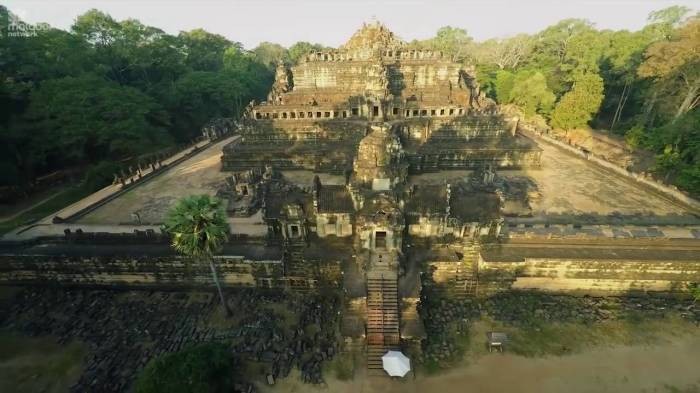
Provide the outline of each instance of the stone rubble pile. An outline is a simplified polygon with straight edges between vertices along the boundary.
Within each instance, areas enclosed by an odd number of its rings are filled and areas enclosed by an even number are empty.
[[[466,336],[471,322],[487,316],[507,325],[523,327],[535,327],[540,324],[553,322],[593,324],[611,320],[642,318],[662,318],[671,312],[700,325],[700,304],[693,304],[692,299],[679,299],[675,297],[650,296],[644,297],[579,297],[554,295],[531,292],[506,292],[482,299],[468,298],[464,299],[450,298],[441,293],[429,291],[425,287],[418,309],[425,326],[427,338],[422,341],[423,352],[421,361],[440,363],[448,363],[459,358],[461,351],[460,342],[465,343],[467,338],[460,340],[459,336]]]
[[[523,293],[501,293],[487,299],[481,303],[482,313],[489,315],[495,319],[512,325],[525,326],[549,322],[567,322],[588,324],[624,318],[633,318],[641,314],[646,318],[660,318],[671,312],[675,312],[682,317],[696,323],[700,322],[700,306],[694,305],[691,299],[680,299],[673,297],[650,296],[646,297],[592,297],[588,296],[580,297],[551,295],[531,292]]]
[[[77,392],[117,392],[128,391],[137,375],[151,359],[198,342],[217,341],[230,342],[235,357],[262,363],[270,376],[276,379],[288,375],[293,366],[300,368],[304,383],[322,383],[321,367],[323,362],[333,357],[338,351],[338,315],[339,300],[335,297],[312,294],[298,295],[249,289],[229,292],[228,300],[234,315],[230,328],[215,327],[208,323],[213,313],[219,306],[217,298],[210,293],[199,292],[195,294],[180,292],[87,290],[59,288],[26,288],[10,301],[0,305],[0,328],[31,336],[54,336],[60,344],[76,340],[84,343],[88,351],[82,376],[70,391]],[[293,318],[284,318],[277,312],[263,307],[273,304],[286,311]],[[252,385],[242,384],[240,390],[249,392]]]

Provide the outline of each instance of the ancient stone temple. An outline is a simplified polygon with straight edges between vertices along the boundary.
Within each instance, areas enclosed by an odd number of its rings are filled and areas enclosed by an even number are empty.
[[[336,51],[309,53],[294,67],[278,64],[274,83],[266,102],[249,104],[242,130],[243,139],[224,148],[223,170],[235,171],[270,164],[279,169],[305,169],[339,174],[347,173],[352,169],[358,144],[366,136],[369,124],[383,123],[402,143],[408,170],[413,173],[453,168],[472,168],[487,163],[499,168],[537,166],[540,162],[540,150],[530,141],[515,135],[516,119],[502,117],[493,102],[480,93],[473,69],[454,62],[440,52],[412,48],[379,23],[365,25]]]
[[[678,199],[646,186],[625,169],[598,162],[593,156],[505,114],[480,92],[473,70],[437,52],[412,48],[379,23],[365,25],[336,51],[308,53],[297,65],[277,64],[274,83],[265,102],[249,104],[241,121],[214,121],[201,131],[210,141],[197,143],[189,152],[175,154],[137,184],[111,186],[55,214],[52,222],[38,222],[16,232],[0,251],[0,284],[65,283],[72,285],[149,288],[206,286],[211,282],[209,266],[190,268],[188,258],[176,254],[161,227],[176,200],[194,194],[216,195],[224,204],[231,237],[214,259],[219,278],[226,287],[271,288],[306,294],[339,294],[343,305],[338,317],[345,348],[366,348],[367,371],[382,373],[381,355],[399,347],[421,350],[433,334],[436,355],[443,356],[445,342],[430,321],[448,324],[456,307],[506,291],[519,290],[577,294],[679,293],[700,278],[700,202]],[[449,313],[432,314],[430,302]],[[259,359],[273,353],[260,346]],[[129,216],[138,212],[138,224]],[[322,355],[310,346],[314,358]]]

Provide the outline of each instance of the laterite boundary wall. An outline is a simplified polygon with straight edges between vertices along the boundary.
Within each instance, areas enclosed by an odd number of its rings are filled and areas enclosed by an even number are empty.
[[[559,293],[605,294],[616,295],[628,293],[655,292],[677,293],[686,291],[688,283],[700,282],[700,261],[636,260],[608,260],[556,258],[527,258],[520,262],[488,262],[480,259],[478,266],[478,292],[483,295],[499,291],[512,289],[531,290]]]
[[[58,283],[68,285],[77,285],[115,287],[192,287],[213,285],[210,269],[207,264],[194,264],[184,257],[173,256],[167,257],[122,257],[118,256],[104,257],[78,257],[31,255],[0,255],[0,284],[17,285]],[[226,287],[286,287],[289,281],[284,277],[284,268],[282,260],[254,261],[238,256],[216,256],[216,264],[220,281]],[[309,278],[302,283],[295,279],[295,286],[314,286],[315,279]]]

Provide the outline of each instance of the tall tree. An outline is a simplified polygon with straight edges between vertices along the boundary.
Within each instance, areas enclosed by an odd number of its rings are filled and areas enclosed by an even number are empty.
[[[155,146],[163,146],[170,142],[164,127],[168,126],[167,117],[162,108],[149,97],[134,88],[122,86],[93,75],[88,74],[78,77],[68,77],[44,82],[41,87],[32,92],[30,105],[25,117],[34,133],[42,136],[36,139],[37,146],[31,150],[46,149],[47,154],[60,155],[64,160],[97,162],[105,157],[123,158],[131,155],[143,153]]]
[[[261,42],[257,47],[252,50],[252,52],[255,56],[257,61],[267,66],[270,70],[274,70],[278,62],[289,62],[289,57],[287,49],[278,44],[269,42]]]
[[[430,43],[432,47],[443,52],[454,60],[459,61],[464,58],[468,51],[468,47],[473,41],[473,40],[465,29],[448,26],[445,26],[438,29],[436,37],[432,39]]]
[[[320,44],[313,44],[305,41],[301,41],[297,42],[290,47],[289,46],[288,53],[289,61],[293,64],[298,63],[299,59],[303,56],[313,51],[320,51],[326,48]]]
[[[532,50],[532,55],[528,58],[523,67],[539,70],[547,77],[547,84],[557,97],[560,97],[570,89],[574,72],[579,64],[576,56],[584,52],[580,45],[585,45],[585,40],[580,36],[585,35],[589,37],[594,30],[590,21],[579,19],[567,19],[547,28],[536,35]]]
[[[656,78],[661,84],[665,84],[673,90],[682,91],[674,119],[678,118],[697,106],[700,99],[700,41],[700,18],[694,18],[681,28],[666,41],[660,41],[651,45],[645,52],[645,59],[639,68],[639,75],[643,77]]]
[[[473,60],[477,63],[482,64],[489,63],[497,65],[499,69],[516,69],[531,53],[534,42],[531,36],[524,34],[520,34],[513,37],[502,39],[491,39],[475,45],[470,54]]]
[[[509,102],[513,103],[523,109],[526,115],[533,115],[537,113],[547,115],[551,110],[555,100],[555,95],[547,88],[546,80],[543,74],[539,72],[530,70],[522,70],[515,75],[512,88],[510,92]]]
[[[220,250],[223,244],[227,239],[229,232],[229,226],[220,200],[213,198],[208,195],[193,195],[182,199],[168,212],[165,224],[165,230],[172,235],[172,247],[182,254],[191,258],[198,262],[208,264],[223,307],[226,315],[230,316],[231,312],[225,299],[218,277],[213,255]]]
[[[598,74],[592,73],[581,73],[574,77],[574,83],[572,89],[563,96],[556,106],[552,114],[551,122],[552,126],[568,130],[573,128],[586,126],[599,109],[603,96],[603,80]]]
[[[210,33],[202,29],[195,29],[187,32],[181,32],[178,37],[182,45],[182,49],[186,55],[186,62],[189,67],[196,71],[219,71],[223,66],[223,55],[227,48],[234,46],[242,49],[241,43],[235,43],[220,35],[216,34]]]

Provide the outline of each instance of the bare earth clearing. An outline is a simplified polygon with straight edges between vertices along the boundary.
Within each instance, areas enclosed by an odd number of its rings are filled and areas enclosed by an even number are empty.
[[[461,393],[468,392],[493,393],[500,392],[523,393],[601,393],[605,392],[628,393],[653,392],[697,392],[700,387],[700,374],[697,367],[700,362],[700,334],[676,339],[665,345],[617,347],[595,349],[572,355],[558,357],[530,358],[508,354],[489,354],[480,358],[474,363],[458,367],[448,372],[433,376],[418,376],[414,382],[410,375],[402,382],[380,377],[367,377],[364,373],[355,375],[354,381],[346,382],[330,379],[327,388],[313,388],[298,381],[292,375],[273,388],[261,387],[261,392],[302,392],[313,391],[334,393],[347,392],[382,393],[419,392]]]

